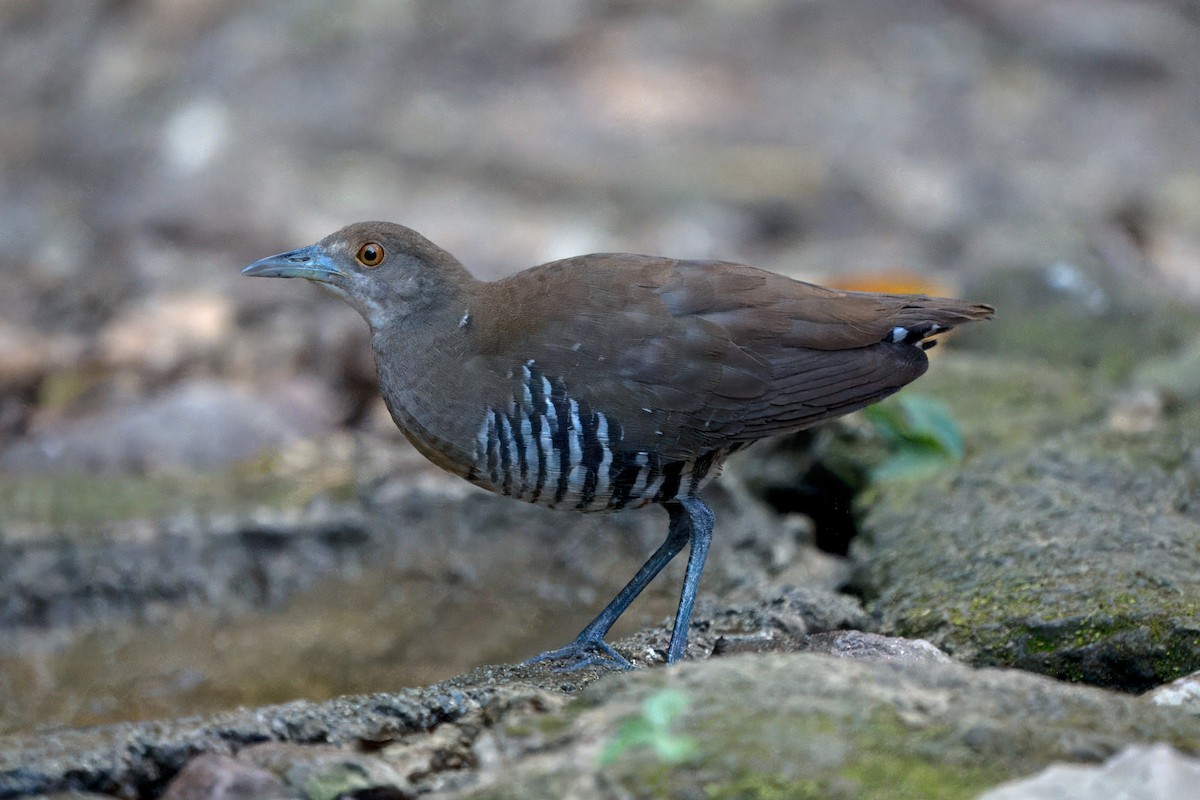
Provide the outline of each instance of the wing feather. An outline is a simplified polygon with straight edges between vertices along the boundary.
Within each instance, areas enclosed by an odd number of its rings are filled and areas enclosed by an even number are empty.
[[[628,448],[655,448],[665,457],[687,457],[730,442],[746,442],[784,431],[795,430],[874,402],[921,376],[927,367],[926,356],[914,342],[893,341],[894,329],[938,331],[990,315],[988,306],[941,298],[836,291],[734,263],[681,261],[632,255],[594,255],[550,263],[497,283],[493,316],[481,318],[482,349],[492,348],[500,372],[515,353],[564,381],[572,393],[621,423]],[[537,281],[542,291],[530,294],[525,287]]]

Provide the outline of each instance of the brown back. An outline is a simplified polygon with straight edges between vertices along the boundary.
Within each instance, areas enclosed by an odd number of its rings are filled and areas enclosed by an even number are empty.
[[[897,390],[924,372],[927,358],[915,344],[888,341],[896,327],[915,332],[933,326],[943,329],[991,315],[991,307],[952,299],[835,291],[736,263],[684,261],[622,254],[581,256],[537,267],[483,287],[480,304],[473,311],[475,368],[499,376],[532,359],[543,373],[560,379],[571,394],[621,420],[628,448],[653,448],[668,458],[688,458],[729,443],[743,443],[852,411]]]

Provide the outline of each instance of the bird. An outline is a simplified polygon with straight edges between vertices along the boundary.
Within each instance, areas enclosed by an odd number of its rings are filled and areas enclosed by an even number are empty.
[[[437,466],[491,492],[547,507],[586,512],[614,512],[658,503],[668,512],[668,532],[663,542],[628,583],[570,643],[530,658],[566,670],[593,665],[628,670],[632,662],[604,640],[613,624],[668,563],[690,543],[685,575],[665,659],[671,665],[684,659],[693,608],[714,527],[714,514],[697,493],[720,473],[724,458],[767,436],[796,431],[869,405],[895,392],[925,373],[934,335],[995,313],[987,304],[946,298],[834,290],[742,264],[615,253],[576,256],[533,267],[496,281],[477,280],[454,256],[407,226],[386,222],[357,222],[313,244],[259,260],[241,270],[247,276],[309,279],[349,303],[367,321],[382,397],[395,423],[420,453]]]

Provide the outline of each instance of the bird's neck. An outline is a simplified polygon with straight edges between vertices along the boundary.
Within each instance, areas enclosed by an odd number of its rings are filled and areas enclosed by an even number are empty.
[[[422,454],[448,471],[462,475],[468,471],[473,454],[464,426],[475,423],[478,414],[476,395],[472,390],[472,311],[483,298],[487,284],[475,279],[464,270],[448,277],[455,279],[424,295],[435,299],[372,326],[372,345],[381,386],[389,411],[399,427]]]

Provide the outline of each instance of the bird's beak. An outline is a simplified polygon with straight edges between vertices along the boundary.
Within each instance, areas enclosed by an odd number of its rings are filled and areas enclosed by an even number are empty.
[[[346,277],[319,245],[310,246],[261,259],[244,268],[241,273],[245,276],[266,277],[302,278],[323,283],[332,283],[337,279]]]

